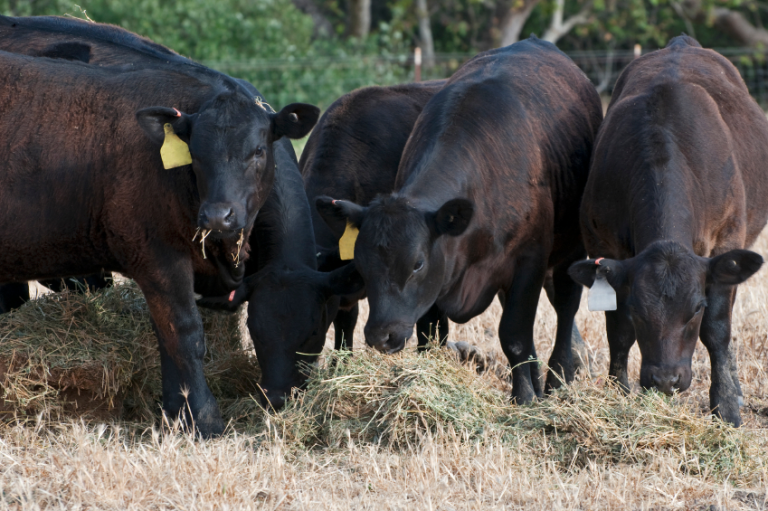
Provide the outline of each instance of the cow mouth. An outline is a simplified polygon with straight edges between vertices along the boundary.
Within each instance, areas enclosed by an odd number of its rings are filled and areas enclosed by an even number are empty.
[[[242,283],[245,273],[245,262],[248,258],[249,247],[248,240],[251,228],[232,231],[217,231],[205,230],[198,228],[192,241],[199,242],[203,258],[211,260],[217,268],[219,277],[225,285],[234,290]]]

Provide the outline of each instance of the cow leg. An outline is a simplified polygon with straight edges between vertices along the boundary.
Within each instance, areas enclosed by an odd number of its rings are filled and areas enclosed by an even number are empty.
[[[630,350],[636,339],[636,335],[629,311],[625,303],[618,300],[616,311],[605,311],[607,336],[609,344],[610,357],[609,376],[614,377],[619,384],[627,391],[629,390],[628,369],[628,357]]]
[[[433,339],[437,339],[440,347],[445,345],[448,335],[448,317],[434,304],[423,317],[417,321],[416,326],[418,350],[423,352],[427,347],[428,342]]]
[[[741,388],[739,379],[738,374],[738,366],[735,349],[735,345],[732,341],[729,345],[729,364],[732,380],[736,388],[739,407],[744,406],[744,402],[743,393]]]
[[[710,405],[713,412],[718,416],[737,427],[741,425],[741,419],[739,407],[739,399],[741,392],[737,374],[735,374],[735,361],[731,352],[731,314],[736,291],[736,287],[724,287],[711,285],[706,296],[708,304],[703,316],[700,332],[700,338],[710,354],[711,368]]]
[[[567,273],[568,265],[561,265],[555,268],[552,278],[552,293],[548,292],[548,296],[557,314],[557,324],[554,347],[549,362],[549,371],[546,381],[545,392],[549,393],[554,389],[559,388],[563,381],[569,383],[573,381],[575,373],[571,344],[573,333],[575,315],[578,310],[581,298],[582,286],[574,281]]]
[[[203,359],[205,352],[205,342],[202,321],[194,300],[193,287],[193,272],[187,259],[178,256],[173,263],[163,267],[135,274],[135,279],[144,294],[148,304],[153,326],[158,339],[161,362],[163,405],[164,412],[172,419],[182,415],[189,425],[191,419],[202,436],[207,437],[222,434],[224,426],[217,403],[206,383],[203,372]],[[169,261],[167,253],[164,258],[158,260]]]
[[[534,364],[530,364],[530,371],[534,392],[538,397],[543,395],[541,383],[540,367],[538,363]],[[506,300],[507,294],[502,290],[498,292],[498,298],[503,310],[505,310]],[[531,358],[537,360],[538,358],[535,347],[535,343],[532,343],[531,348]],[[547,280],[551,277],[548,274],[545,280],[545,287]],[[547,291],[548,295],[549,291]]]
[[[499,329],[499,336],[502,348],[511,365],[513,385],[512,398],[518,404],[526,404],[541,396],[540,382],[536,384],[533,380],[538,380],[538,362],[535,358],[535,350],[533,340],[533,332],[538,301],[546,273],[546,268],[541,267],[541,261],[546,261],[545,257],[534,257],[524,260],[518,260],[512,285],[505,293],[505,302]]]
[[[571,356],[573,363],[573,369],[574,375],[581,369],[586,367],[591,371],[591,360],[588,349],[581,336],[575,321],[573,321],[573,326],[571,334]],[[557,307],[555,304],[555,289],[554,280],[552,272],[548,272],[544,286],[547,296],[550,302],[557,311]],[[558,314],[558,325],[560,325],[560,318]],[[552,367],[552,361],[550,358],[550,367]],[[567,266],[565,270],[567,273]]]
[[[358,319],[359,311],[359,307],[356,303],[353,307],[348,310],[339,309],[337,312],[333,322],[335,331],[335,350],[352,350],[354,330]]]
[[[30,300],[29,290],[29,286],[27,282],[15,283],[17,282],[13,282],[0,285],[0,314],[9,312],[20,307],[21,305]]]

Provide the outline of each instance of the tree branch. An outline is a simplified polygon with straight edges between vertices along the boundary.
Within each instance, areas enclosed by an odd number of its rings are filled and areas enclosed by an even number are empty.
[[[506,13],[502,21],[501,28],[502,35],[501,39],[500,46],[506,46],[514,43],[518,41],[524,25],[534,8],[541,0],[517,0],[513,6]]]
[[[572,30],[576,26],[590,22],[590,16],[592,8],[592,3],[588,1],[578,13],[563,21],[564,7],[564,0],[556,0],[556,7],[549,27],[544,34],[542,39],[550,42],[555,43],[562,37]]]
[[[742,13],[726,8],[714,8],[710,11],[706,10],[701,0],[684,0],[682,4],[684,16],[696,22],[703,23],[710,21],[717,30],[731,37],[744,46],[768,48],[768,30],[754,26]]]
[[[430,22],[429,8],[426,0],[416,0],[416,11],[419,28],[419,38],[424,57],[424,66],[426,70],[434,67],[435,59],[434,45]]]

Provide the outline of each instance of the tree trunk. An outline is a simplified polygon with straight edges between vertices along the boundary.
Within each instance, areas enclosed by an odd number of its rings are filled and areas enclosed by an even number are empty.
[[[311,17],[314,25],[313,34],[313,38],[322,37],[329,37],[334,34],[332,25],[315,3],[314,0],[292,0],[293,5],[301,12]]]
[[[768,30],[755,26],[740,12],[725,8],[714,8],[708,13],[701,0],[685,0],[682,4],[683,17],[696,22],[705,23],[711,19],[715,28],[736,40],[739,44],[752,47],[768,47]]]
[[[419,27],[419,32],[420,46],[422,50],[423,60],[423,65],[425,69],[429,69],[433,67],[435,62],[435,58],[434,45],[430,22],[429,10],[428,9],[427,0],[416,0],[416,11]]]
[[[506,46],[514,43],[518,41],[524,25],[534,8],[541,0],[514,0],[515,2],[511,8],[507,12],[502,20],[501,29],[502,36],[500,46]]]
[[[752,25],[743,14],[724,8],[715,8],[713,11],[715,28],[735,39],[740,43],[746,46],[755,47],[760,46],[764,48],[768,46],[768,30]]]
[[[556,0],[555,5],[555,10],[553,13],[550,25],[544,34],[542,39],[554,44],[562,37],[572,30],[575,26],[589,22],[589,16],[591,9],[591,3],[587,2],[579,13],[563,21],[564,11],[564,0]]]
[[[348,34],[361,40],[366,38],[369,34],[371,22],[371,0],[349,0],[348,23]]]

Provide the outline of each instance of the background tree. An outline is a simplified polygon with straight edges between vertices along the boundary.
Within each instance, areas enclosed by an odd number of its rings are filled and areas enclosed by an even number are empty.
[[[364,39],[368,36],[371,26],[371,0],[348,0],[348,33],[352,36],[360,39]]]
[[[96,21],[117,24],[170,47],[184,55],[254,83],[275,107],[294,101],[307,101],[326,107],[341,94],[364,85],[404,82],[413,78],[412,55],[414,46],[422,46],[426,78],[447,77],[465,60],[477,52],[510,43],[533,32],[555,43],[566,52],[585,51],[595,59],[591,76],[606,90],[620,68],[614,55],[624,55],[639,43],[645,51],[664,46],[669,38],[686,31],[707,47],[751,47],[740,57],[746,67],[760,61],[768,45],[768,31],[762,26],[768,3],[748,0],[174,0],[77,0],[71,0],[0,0],[0,12],[13,15],[66,14],[82,18],[86,15]],[[435,55],[435,68],[429,70]]]

